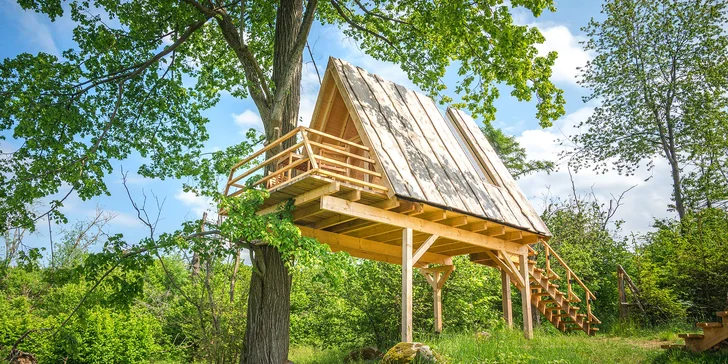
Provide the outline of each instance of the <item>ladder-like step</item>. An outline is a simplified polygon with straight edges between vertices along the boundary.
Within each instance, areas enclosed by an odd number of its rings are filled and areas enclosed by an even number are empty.
[[[685,339],[702,339],[704,338],[704,334],[679,334],[678,337]]]
[[[716,322],[700,322],[702,323],[698,323],[696,326],[704,329],[715,328],[720,328],[724,326],[720,323]]]

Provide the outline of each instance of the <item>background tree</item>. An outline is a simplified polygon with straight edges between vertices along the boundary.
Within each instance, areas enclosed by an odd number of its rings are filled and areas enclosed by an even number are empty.
[[[509,171],[514,178],[516,179],[532,173],[541,172],[549,173],[555,170],[555,166],[554,162],[546,160],[527,160],[526,150],[520,144],[514,136],[506,135],[502,130],[495,127],[490,123],[485,123],[481,130]]]
[[[605,171],[612,166],[621,173],[632,174],[641,164],[654,168],[653,158],[660,156],[669,163],[673,188],[674,208],[682,220],[685,216],[687,208],[685,198],[685,170],[688,160],[701,160],[715,152],[716,138],[726,136],[726,106],[728,102],[728,43],[724,27],[727,3],[716,0],[609,0],[603,5],[602,12],[606,17],[603,21],[592,19],[585,30],[590,38],[585,45],[586,50],[595,52],[596,56],[583,70],[581,84],[593,91],[583,100],[599,102],[592,117],[578,125],[579,134],[572,137],[578,147],[571,153],[575,158],[570,162],[578,168],[592,167],[596,170]],[[706,173],[713,175],[714,159],[707,158]],[[691,178],[699,180],[703,173],[699,168]],[[718,153],[725,154],[725,142]],[[725,176],[721,176],[720,182],[725,184]]]
[[[68,12],[77,25],[73,35],[78,47],[64,52],[61,59],[45,53],[19,55],[0,64],[0,129],[11,132],[18,147],[0,161],[0,216],[3,227],[31,226],[45,215],[56,221],[66,221],[58,209],[73,192],[84,200],[109,191],[102,177],[112,171],[111,160],[122,160],[135,152],[151,161],[138,170],[145,177],[209,178],[188,162],[197,159],[208,136],[202,111],[215,105],[222,91],[253,100],[262,119],[267,140],[296,127],[300,100],[302,52],[314,20],[343,27],[346,34],[358,41],[360,48],[377,59],[399,64],[413,82],[434,97],[445,88],[442,78],[451,62],[457,59],[456,70],[462,77],[454,89],[462,96],[462,105],[489,122],[495,115],[494,101],[499,95],[497,83],[509,85],[513,96],[522,101],[536,97],[536,115],[543,127],[564,113],[562,92],[549,81],[555,53],[540,58],[534,45],[545,40],[536,28],[514,24],[511,9],[524,8],[536,16],[555,7],[552,0],[493,1],[477,4],[462,0],[435,2],[412,0],[402,2],[343,0],[281,0],[277,2],[245,1],[150,0],[133,2],[107,0],[90,3],[85,1],[36,0],[19,2],[20,6],[57,18]],[[301,247],[294,244],[263,244],[253,256],[254,263],[268,268],[251,276],[244,362],[281,364],[287,357],[291,278],[284,257],[295,258],[295,252],[281,249]],[[35,213],[26,207],[38,199],[58,194],[47,211]],[[246,149],[247,141],[226,151]],[[182,79],[195,82],[186,87]],[[218,170],[230,165],[217,164]]]

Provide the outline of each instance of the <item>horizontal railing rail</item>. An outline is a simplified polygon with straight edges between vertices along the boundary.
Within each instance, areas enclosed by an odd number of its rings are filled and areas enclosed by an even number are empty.
[[[298,127],[273,141],[243,160],[235,164],[231,169],[224,193],[228,196],[237,196],[247,188],[254,187],[264,184],[269,190],[286,181],[308,174],[314,174],[355,185],[362,188],[385,193],[388,189],[380,183],[383,177],[381,173],[374,170],[375,160],[370,157],[369,148],[361,144],[316,130],[304,127]],[[262,156],[294,138],[296,138],[292,145],[258,163],[255,162]],[[249,183],[244,180],[252,177],[261,171],[264,175],[259,179]],[[236,191],[231,192],[231,188],[236,188]]]

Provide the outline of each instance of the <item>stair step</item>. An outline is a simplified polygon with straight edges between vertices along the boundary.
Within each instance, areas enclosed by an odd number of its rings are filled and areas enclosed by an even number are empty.
[[[678,337],[685,339],[703,339],[705,335],[701,334],[679,334]]]
[[[714,322],[700,322],[702,323],[698,323],[696,326],[704,329],[707,328],[719,328],[723,327],[722,323]]]
[[[571,306],[570,305],[569,310],[573,310],[576,311],[580,310],[580,307],[575,306]]]
[[[548,284],[549,286],[550,287],[558,288],[560,286],[557,284],[551,283]]]
[[[599,331],[600,329],[596,327],[593,327],[589,329],[592,331]]]
[[[537,261],[533,260],[529,260],[528,262],[530,265],[534,265],[537,264]]]
[[[720,312],[716,312],[716,315],[720,317],[728,318],[728,311],[724,311]]]

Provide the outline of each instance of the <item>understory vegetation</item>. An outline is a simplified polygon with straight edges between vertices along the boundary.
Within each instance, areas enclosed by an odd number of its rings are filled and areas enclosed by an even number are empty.
[[[433,336],[432,291],[422,275],[414,276],[414,339],[428,343],[456,362],[588,362],[602,357],[615,362],[657,361],[679,362],[687,357],[659,351],[659,343],[672,343],[677,339],[676,333],[694,331],[695,321],[716,320],[715,312],[726,308],[728,261],[728,213],[709,208],[682,221],[656,221],[656,231],[647,235],[626,237],[619,231],[620,221],[610,222],[611,214],[599,200],[573,197],[568,201],[552,201],[542,216],[554,235],[551,244],[596,295],[593,310],[603,322],[597,338],[562,334],[544,319],[533,342],[522,341],[519,329],[507,330],[501,316],[500,274],[497,270],[470,262],[466,256],[455,258],[456,268],[443,290],[444,335]],[[236,361],[242,350],[239,340],[244,331],[249,280],[253,268],[246,264],[237,265],[228,255],[188,256],[185,250],[172,250],[155,258],[145,269],[114,270],[88,295],[104,271],[115,262],[98,262],[99,254],[87,251],[93,244],[110,244],[102,238],[92,244],[77,244],[80,234],[89,229],[78,223],[77,230],[66,232],[64,241],[58,242],[51,266],[47,252],[18,248],[0,267],[0,343],[3,356],[19,341],[18,349],[35,354],[40,362],[95,363],[107,362],[132,363],[147,360],[167,362],[200,361],[222,363]],[[371,345],[384,350],[399,341],[401,273],[400,266],[352,258],[343,253],[329,253],[317,264],[294,264],[291,303],[291,357],[298,363],[338,362],[352,349]],[[633,305],[627,322],[619,322],[616,265],[622,265],[632,277],[639,290],[639,296],[627,296],[632,303],[639,299],[644,311]],[[513,307],[516,326],[520,325],[520,298],[516,290]],[[717,362],[726,358],[716,353],[689,358]]]

